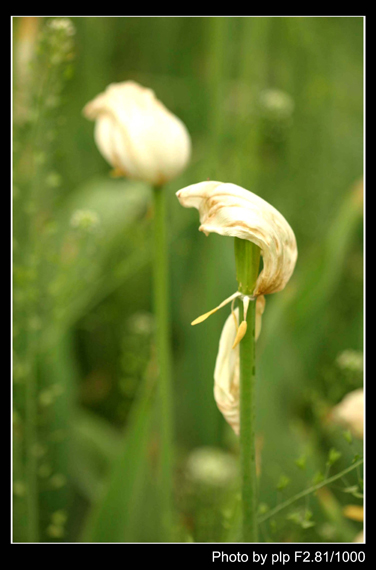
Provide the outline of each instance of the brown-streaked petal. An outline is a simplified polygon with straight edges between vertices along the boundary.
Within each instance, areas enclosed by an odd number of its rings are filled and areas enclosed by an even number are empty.
[[[235,184],[212,181],[207,181],[191,185],[178,191],[176,195],[183,207],[193,207],[198,209],[201,223],[199,229],[207,235],[213,232],[225,236],[230,236],[248,240],[254,243],[260,248],[263,259],[263,268],[257,280],[253,295],[256,296],[273,293],[282,290],[292,275],[297,259],[297,246],[294,232],[282,214],[267,202],[253,193]]]

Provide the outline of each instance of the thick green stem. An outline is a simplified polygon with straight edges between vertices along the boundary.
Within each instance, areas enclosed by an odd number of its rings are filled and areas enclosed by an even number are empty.
[[[239,287],[239,291],[245,295],[251,296],[254,290],[259,271],[260,261],[260,249],[250,241],[238,238],[235,238],[235,249],[236,271],[236,275]]]
[[[257,519],[257,487],[255,441],[255,335],[256,301],[252,300],[249,304],[247,315],[244,314],[244,305],[240,302],[240,322],[247,320],[247,331],[240,343],[239,349],[240,353],[240,452],[242,496],[242,541],[247,542],[257,542],[258,538]],[[260,259],[260,249],[249,241],[235,238],[235,249],[237,276],[240,291],[245,295],[251,296],[254,289],[258,274]]]
[[[247,316],[247,331],[240,344],[240,447],[242,490],[243,536],[243,542],[257,542],[257,489],[255,447],[255,308],[256,302],[252,301],[249,306]],[[240,311],[240,320],[243,321],[243,305],[241,302]]]
[[[166,228],[166,197],[162,187],[154,187],[155,225],[154,236],[155,240],[154,263],[154,308],[156,320],[156,341],[157,359],[159,371],[159,394],[161,437],[161,456],[160,465],[161,489],[163,505],[163,525],[167,540],[171,536],[172,524],[172,437],[172,394],[170,340],[169,311],[168,306],[169,295],[168,278],[168,262]]]

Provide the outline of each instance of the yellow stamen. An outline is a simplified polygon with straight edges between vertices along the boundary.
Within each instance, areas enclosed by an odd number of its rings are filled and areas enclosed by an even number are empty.
[[[195,325],[200,323],[207,319],[209,316],[218,311],[220,307],[216,307],[216,308],[200,316],[194,320],[191,324],[191,325]]]
[[[247,323],[244,319],[244,321],[242,321],[237,331],[236,337],[233,345],[232,348],[233,349],[238,345],[245,335],[247,330]]]
[[[222,302],[222,303],[212,310],[202,315],[194,320],[191,324],[191,325],[195,325],[200,323],[207,319],[210,315],[211,315],[230,302],[237,297],[238,297],[242,294],[240,292],[236,292],[228,298]]]
[[[249,305],[250,299],[247,295],[243,299],[243,320],[239,327],[237,327],[237,332],[236,337],[234,343],[232,347],[233,349],[238,345],[245,335],[247,330],[247,324],[246,319]]]

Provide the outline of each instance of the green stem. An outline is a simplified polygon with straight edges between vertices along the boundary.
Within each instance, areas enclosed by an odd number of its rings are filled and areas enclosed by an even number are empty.
[[[363,463],[363,459],[359,459],[356,463],[345,469],[339,473],[329,478],[325,479],[321,482],[293,496],[269,511],[264,515],[259,518],[260,523],[265,521],[277,514],[282,510],[286,508],[295,502],[315,492],[321,488],[328,485],[337,480],[342,478],[346,474],[359,467]]]
[[[172,528],[172,498],[173,494],[172,471],[172,394],[170,340],[169,311],[168,306],[169,295],[168,278],[168,262],[166,228],[166,196],[162,187],[154,186],[155,221],[154,234],[155,239],[154,264],[154,306],[156,321],[156,341],[157,359],[159,371],[159,391],[161,438],[161,461],[160,466],[161,488],[163,507],[163,524],[166,537],[170,537]]]
[[[236,275],[239,287],[238,288],[241,293],[251,296],[254,290],[259,271],[260,261],[260,249],[250,241],[238,238],[235,238]]]
[[[242,538],[244,542],[257,542],[258,538],[257,517],[257,488],[255,442],[255,337],[256,301],[252,300],[249,305],[247,315],[244,315],[244,305],[240,302],[240,322],[247,320],[247,331],[240,343],[240,451],[242,496]],[[239,291],[246,295],[251,296],[257,279],[260,261],[260,249],[250,241],[235,238],[235,250],[237,277],[239,285]]]
[[[240,448],[242,495],[242,514],[243,542],[257,542],[257,489],[255,447],[255,308],[256,302],[252,301],[249,306],[247,317],[247,332],[240,343]],[[240,322],[244,319],[243,303],[240,303]]]

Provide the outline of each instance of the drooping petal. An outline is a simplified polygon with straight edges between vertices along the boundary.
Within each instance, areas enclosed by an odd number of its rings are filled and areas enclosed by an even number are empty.
[[[178,191],[176,195],[183,206],[198,208],[201,224],[199,229],[207,235],[212,232],[225,236],[232,236],[251,241],[260,247],[263,258],[263,268],[257,280],[253,295],[256,296],[273,293],[282,290],[292,275],[297,259],[297,246],[294,232],[281,213],[263,199],[249,191],[235,184],[212,181],[208,181],[191,185]]]
[[[240,427],[240,398],[239,353],[239,345],[232,349],[237,333],[237,329],[234,317],[231,313],[226,321],[220,337],[219,347],[214,374],[214,395],[218,408],[238,436]],[[255,335],[257,340],[260,333],[262,316],[265,306],[265,298],[261,296],[256,299],[256,328]],[[237,307],[234,312],[237,322],[239,319],[239,310]]]

